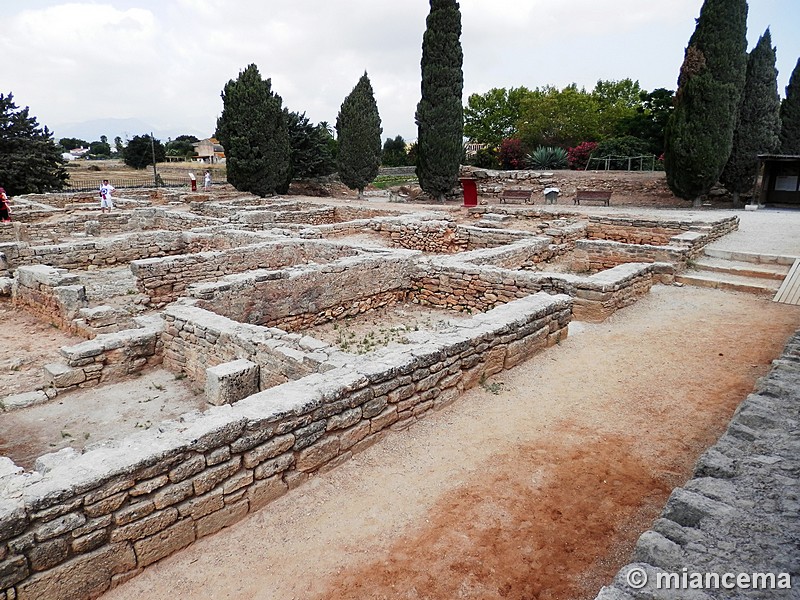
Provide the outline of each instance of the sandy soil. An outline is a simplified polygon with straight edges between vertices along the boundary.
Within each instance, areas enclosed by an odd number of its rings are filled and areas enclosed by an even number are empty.
[[[393,432],[337,469],[319,475],[247,519],[168,558],[103,596],[103,600],[167,600],[203,598],[246,600],[335,598],[340,599],[591,599],[626,560],[637,537],[660,512],[671,489],[687,480],[697,456],[718,438],[734,411],[800,323],[800,308],[776,304],[747,295],[697,288],[656,286],[646,298],[599,324],[572,323],[569,339],[524,364],[472,390],[444,410],[431,414],[405,431]]]
[[[124,381],[62,393],[50,402],[5,413],[0,416],[0,456],[7,456],[20,466],[30,470],[38,456],[68,447],[78,450],[100,442],[121,439],[137,430],[148,429],[162,421],[195,410],[208,409],[204,394],[196,392],[185,380],[176,379],[172,373],[162,369],[152,369]]]
[[[54,326],[40,320],[21,309],[14,307],[9,300],[0,300],[0,367],[0,398],[14,394],[33,391],[44,384],[42,368],[45,364],[64,361],[58,348],[84,342],[84,338],[68,334]]]

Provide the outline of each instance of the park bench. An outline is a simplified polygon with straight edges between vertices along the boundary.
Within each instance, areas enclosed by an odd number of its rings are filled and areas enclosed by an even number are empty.
[[[500,202],[502,203],[511,201],[514,202],[522,201],[526,204],[532,204],[532,190],[516,189],[504,189],[500,195]]]
[[[610,206],[610,200],[612,193],[611,191],[578,190],[577,191],[574,200],[574,204],[580,205],[582,201],[600,201],[606,206]]]

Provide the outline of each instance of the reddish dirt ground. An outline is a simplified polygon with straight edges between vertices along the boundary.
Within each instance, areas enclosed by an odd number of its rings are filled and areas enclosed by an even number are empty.
[[[402,432],[393,432],[344,464],[319,475],[243,521],[168,558],[106,594],[102,600],[170,600],[202,597],[243,600],[290,599],[591,599],[627,560],[637,537],[657,518],[672,488],[689,479],[696,458],[720,436],[734,411],[800,323],[800,309],[743,295],[704,289],[657,286],[647,297],[600,324],[573,324],[569,339],[520,366],[494,378]]]

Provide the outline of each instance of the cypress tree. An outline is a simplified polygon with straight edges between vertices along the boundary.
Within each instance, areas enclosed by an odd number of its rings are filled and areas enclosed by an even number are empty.
[[[351,189],[357,189],[361,198],[364,187],[374,180],[379,171],[381,156],[381,122],[370,81],[366,71],[349,95],[344,99],[337,117],[336,126],[338,141],[337,167],[341,181]]]
[[[678,82],[675,108],[668,122],[665,135],[665,169],[669,186],[676,195],[699,204],[700,196],[705,195],[718,180],[731,152],[735,123],[746,73],[747,53],[746,29],[747,7],[746,0],[705,0],[694,32],[687,47]]]
[[[229,81],[222,92],[223,110],[217,121],[216,136],[224,147],[226,155],[227,179],[237,190],[250,192],[262,197],[273,194],[278,190],[285,190],[288,186],[291,153],[288,130],[283,110],[281,97],[271,92],[271,79],[263,80],[255,64],[251,64],[234,80]]]
[[[722,173],[720,180],[733,195],[734,206],[739,206],[739,194],[749,192],[754,186],[758,169],[758,154],[776,152],[780,146],[779,134],[781,129],[780,112],[780,99],[777,88],[776,49],[772,47],[770,31],[767,29],[749,55],[746,73],[746,79],[733,140],[733,147],[728,161]]]
[[[416,111],[416,122],[418,127],[417,174],[421,188],[430,195],[443,201],[445,194],[457,186],[460,162],[463,154],[463,109],[462,102],[463,80],[463,54],[460,41],[461,27],[461,16],[458,3],[454,0],[430,0],[430,11],[426,23],[427,27],[423,37],[421,67],[421,98]]]
[[[785,89],[786,95],[781,107],[780,114],[782,125],[780,136],[781,147],[780,151],[784,154],[795,155],[800,155],[800,59],[799,59],[790,77],[789,84]]]

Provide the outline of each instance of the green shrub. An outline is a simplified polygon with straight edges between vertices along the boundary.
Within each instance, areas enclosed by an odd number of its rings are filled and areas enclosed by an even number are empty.
[[[540,146],[533,151],[527,158],[528,166],[534,169],[566,169],[568,166],[568,158],[567,151],[559,147],[548,147]]]

